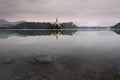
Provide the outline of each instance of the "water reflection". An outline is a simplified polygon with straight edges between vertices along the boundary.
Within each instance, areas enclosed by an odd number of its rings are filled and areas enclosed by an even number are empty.
[[[54,80],[120,80],[120,40],[119,31],[116,32],[107,30],[90,30],[82,29],[84,30],[79,29],[81,30],[67,30],[63,31],[55,30],[8,30],[0,31],[0,80],[47,80],[45,79]],[[46,54],[54,55],[55,57],[55,61],[53,64],[49,65],[43,65],[38,63],[34,63],[33,64],[34,60],[31,61],[31,57],[33,57],[43,54],[41,55]],[[60,40],[55,40],[58,39]]]
[[[48,35],[55,35],[58,40],[58,36],[62,34],[63,35],[71,35],[75,33],[75,32],[79,30],[0,30],[0,38],[8,38],[9,36],[13,36],[14,35],[23,37],[28,36],[38,36],[45,35],[43,36]]]
[[[113,29],[112,32],[113,30],[116,34],[120,34],[120,29]]]
[[[118,30],[107,30],[93,29],[95,30],[87,29],[82,29],[78,30],[0,30],[0,38],[7,38],[11,36],[18,36],[22,37],[31,36],[41,36],[45,35],[43,36],[48,35],[46,36],[54,35],[56,38],[57,40],[59,36],[62,35],[72,35],[70,36],[74,35],[78,35],[76,34],[81,35],[84,33],[88,34],[87,33],[90,35],[91,34],[101,33],[99,34],[105,34],[105,32],[109,34],[113,32],[117,33],[115,34],[120,34],[120,30],[116,29]]]

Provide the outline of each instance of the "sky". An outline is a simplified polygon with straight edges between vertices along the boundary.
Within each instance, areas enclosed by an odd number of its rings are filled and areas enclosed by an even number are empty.
[[[56,18],[58,18],[60,22],[80,22],[85,24],[98,25],[110,25],[114,24],[118,22],[120,22],[120,0],[0,0],[0,17],[1,19],[5,19],[11,21],[15,21],[22,20],[26,21],[47,22],[54,22]]]

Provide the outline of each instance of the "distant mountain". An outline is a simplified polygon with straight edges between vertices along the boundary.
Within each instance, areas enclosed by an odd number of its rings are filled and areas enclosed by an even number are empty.
[[[10,25],[16,25],[20,23],[27,22],[25,21],[20,21],[14,22],[10,22],[6,20],[2,19],[0,19],[0,25],[7,25],[5,24]]]
[[[11,24],[11,22],[6,21],[8,20],[0,19],[0,24],[2,25],[7,24]]]
[[[113,28],[119,28],[120,30],[120,22],[118,23],[114,26],[111,27]]]
[[[21,23],[25,23],[27,21],[17,21],[12,23],[14,25],[16,25]]]

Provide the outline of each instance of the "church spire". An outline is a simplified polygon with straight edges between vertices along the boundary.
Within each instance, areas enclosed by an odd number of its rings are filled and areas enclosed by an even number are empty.
[[[58,22],[58,19],[56,17],[56,22]]]

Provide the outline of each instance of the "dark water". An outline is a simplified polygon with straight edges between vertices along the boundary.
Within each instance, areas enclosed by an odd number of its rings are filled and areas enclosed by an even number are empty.
[[[64,31],[50,30],[1,30],[0,33],[0,80],[41,80],[41,76],[43,80],[49,79],[48,78],[52,80],[120,80],[120,30],[68,30]],[[55,55],[56,60],[55,61],[54,66],[49,67],[49,65],[46,69],[46,66],[42,67],[38,66],[36,67],[28,62],[27,61],[29,58],[40,54],[50,54]],[[14,60],[12,64],[5,64],[4,61],[8,59],[10,59]],[[28,75],[24,75],[24,78],[22,74],[26,72],[27,70]],[[20,79],[16,79],[16,75],[19,75]],[[25,77],[29,75],[33,75],[27,78]]]

